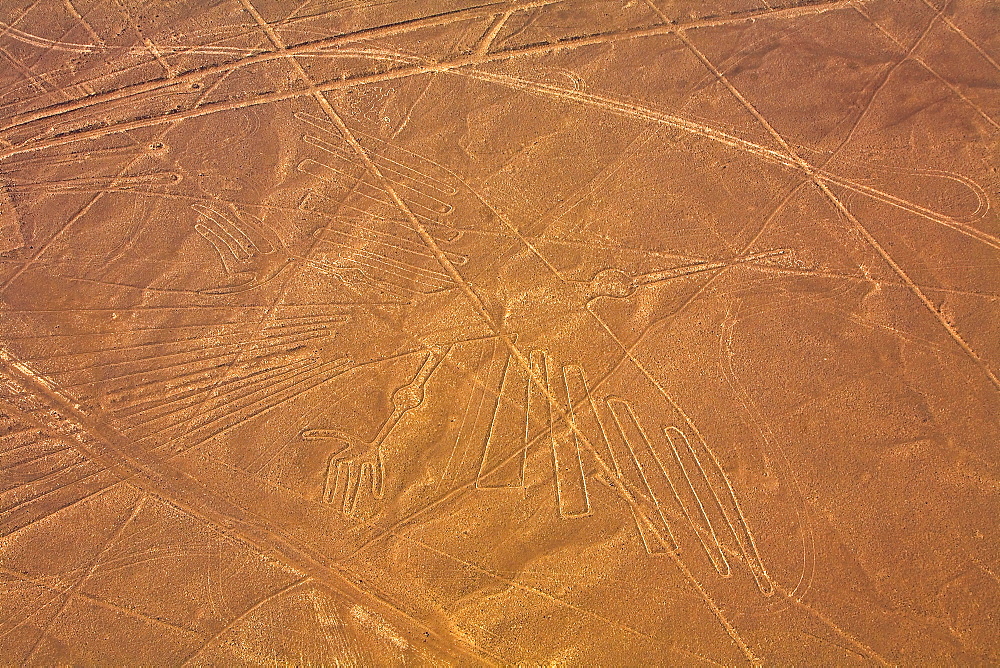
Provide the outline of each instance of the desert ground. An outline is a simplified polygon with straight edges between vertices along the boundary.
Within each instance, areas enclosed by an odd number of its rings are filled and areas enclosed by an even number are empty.
[[[1000,3],[983,0],[0,0],[0,665],[385,665],[986,665],[1000,662]]]

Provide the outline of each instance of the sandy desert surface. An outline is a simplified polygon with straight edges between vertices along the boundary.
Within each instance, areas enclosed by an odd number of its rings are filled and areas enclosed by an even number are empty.
[[[0,0],[0,665],[986,665],[1000,660],[1000,3],[983,0]]]

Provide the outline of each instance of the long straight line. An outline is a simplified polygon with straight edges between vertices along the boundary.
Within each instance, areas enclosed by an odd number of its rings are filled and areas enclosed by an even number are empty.
[[[344,78],[315,85],[318,92],[329,92],[369,84],[396,80],[416,75],[448,71],[472,65],[480,65],[521,56],[538,55],[569,49],[647,37],[675,34],[681,30],[726,25],[751,21],[761,18],[791,18],[828,11],[853,4],[857,0],[835,0],[828,3],[778,10],[760,10],[722,18],[695,20],[683,23],[637,28],[564,38],[555,41],[496,51],[485,54],[467,54],[430,63],[422,62],[381,72]],[[105,136],[110,133],[139,129],[191,118],[314,95],[313,91],[308,88],[260,94],[248,99],[228,100],[144,119],[120,122],[97,128],[70,133],[46,139],[33,140],[0,153],[0,160],[23,154],[66,144]],[[199,71],[197,76],[190,73],[139,85],[144,93],[165,86],[172,86],[188,77],[195,79],[205,76]],[[271,53],[266,60],[273,60],[284,56]],[[122,93],[129,95],[140,94],[131,92],[124,88]]]

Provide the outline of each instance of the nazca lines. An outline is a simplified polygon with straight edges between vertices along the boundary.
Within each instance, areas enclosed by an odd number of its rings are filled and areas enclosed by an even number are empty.
[[[59,384],[59,392],[71,392],[85,402],[94,397],[119,431],[137,445],[147,445],[151,452],[183,451],[238,427],[351,370],[355,366],[343,358],[325,361],[309,353],[307,346],[332,335],[337,325],[347,320],[345,313],[330,309],[325,313],[312,306],[302,309],[285,306],[283,316],[270,319],[251,343],[252,325],[232,323],[134,327],[130,330],[10,338],[22,341],[38,338],[79,340],[85,351],[34,358],[39,368],[57,364],[63,369],[46,372],[46,376],[70,381]],[[0,535],[5,535],[50,514],[53,503],[63,508],[119,482],[118,474],[67,445],[63,437],[76,435],[76,426],[53,414],[48,406],[0,373],[0,388],[6,395],[0,402],[0,468],[5,474],[0,485]],[[114,340],[139,340],[167,329],[180,333],[191,327],[218,330],[237,324],[235,331],[113,346]],[[185,313],[184,307],[149,307],[136,310],[132,315],[157,316],[163,310],[175,318]],[[100,361],[78,365],[96,356]]]
[[[5,370],[0,371],[0,468],[5,473],[0,482],[0,536],[5,536],[50,515],[53,507],[62,508],[94,494],[119,480],[117,474],[88,458],[73,445],[71,438],[81,434],[77,425],[64,419],[36,396],[22,387]],[[7,353],[0,348],[0,362],[11,363]]]
[[[198,291],[207,294],[225,294],[250,289],[269,280],[278,274],[292,258],[284,249],[284,245],[280,238],[260,221],[245,213],[227,215],[203,204],[193,204],[192,208],[200,215],[194,226],[195,231],[211,244],[219,257],[227,280],[219,286]]]
[[[470,451],[482,452],[474,484],[479,489],[524,489],[529,450],[533,445],[547,443],[552,458],[556,503],[561,518],[580,518],[593,513],[583,452],[602,462],[606,473],[598,473],[594,478],[612,487],[623,485],[639,503],[630,509],[646,551],[654,556],[683,549],[672,524],[677,520],[685,522],[696,537],[717,572],[725,578],[732,574],[729,554],[737,555],[750,570],[761,593],[771,595],[774,589],[730,480],[712,450],[689,425],[647,423],[650,418],[640,418],[635,402],[617,395],[596,396],[580,364],[556,365],[548,353],[536,349],[529,356],[532,377],[497,345],[481,354],[487,380],[470,396],[456,442],[442,479],[457,478]],[[552,396],[565,407],[565,419],[551,401]]]
[[[128,420],[126,433],[141,432],[145,438],[164,430],[172,430],[184,425],[184,443],[198,442],[217,435],[255,416],[272,409],[350,368],[348,360],[341,358],[325,361],[309,353],[305,345],[329,337],[333,327],[347,319],[341,313],[325,316],[290,316],[274,320],[264,328],[258,342],[248,344],[243,339],[222,344],[218,353],[204,362],[196,360],[184,363],[180,373],[171,374],[170,378],[137,385],[122,385],[107,395],[108,408],[116,417]],[[244,359],[238,359],[240,348],[247,349]],[[225,374],[234,360],[239,366]]]
[[[3,473],[0,483],[0,537],[45,515],[45,505],[54,501],[71,502],[89,493],[93,487],[81,488],[74,484],[86,478],[92,479],[104,468],[85,457],[62,440],[51,435],[27,414],[4,405],[0,418],[0,467]],[[115,478],[109,474],[97,483],[106,483]]]
[[[322,264],[343,277],[356,273],[367,282],[406,294],[435,292],[454,287],[454,281],[441,267],[436,257],[417,236],[409,223],[398,219],[398,209],[385,188],[369,182],[370,176],[339,132],[328,120],[302,112],[295,112],[293,117],[310,127],[301,137],[304,143],[323,152],[322,161],[306,157],[296,165],[297,170],[319,181],[323,190],[310,190],[299,204],[300,208],[323,213],[338,213],[344,209],[356,211],[361,216],[350,220],[340,214],[328,227],[322,241],[331,250],[320,255],[333,255]],[[436,163],[370,135],[357,132],[358,136],[378,145],[378,150],[372,151],[373,160],[416,217],[445,241],[454,241],[462,234],[447,221],[456,209],[452,199],[460,192],[452,180]],[[445,251],[450,261],[458,267],[467,263],[467,256]]]
[[[286,305],[261,324],[220,317],[218,322],[204,322],[205,315],[228,307],[176,306],[112,309],[97,309],[76,314],[82,323],[106,321],[107,312],[120,311],[116,328],[102,329],[94,323],[90,332],[5,337],[27,349],[38,341],[66,352],[23,356],[80,401],[98,404],[125,434],[136,440],[163,439],[183,428],[186,445],[218,435],[255,416],[283,404],[306,391],[352,368],[347,359],[325,359],[315,347],[335,334],[339,326],[350,318],[341,307]],[[51,331],[42,321],[36,330]],[[250,316],[260,318],[259,309],[253,308]],[[200,321],[191,322],[192,314]]]
[[[338,498],[342,500],[341,509],[345,515],[356,515],[359,495],[368,480],[372,498],[380,499],[384,498],[385,482],[385,466],[382,445],[407,413],[421,405],[425,396],[427,382],[447,354],[447,349],[430,349],[413,378],[392,392],[393,411],[381,424],[374,438],[370,441],[364,441],[356,436],[338,429],[310,429],[302,432],[301,437],[305,440],[323,440],[332,439],[342,442],[345,446],[330,456],[324,478],[322,498],[323,503],[336,504]]]

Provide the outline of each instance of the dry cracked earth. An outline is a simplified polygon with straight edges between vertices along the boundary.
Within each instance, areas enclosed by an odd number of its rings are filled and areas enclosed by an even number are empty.
[[[985,665],[1000,662],[1000,8],[991,0],[0,0],[0,665]]]

